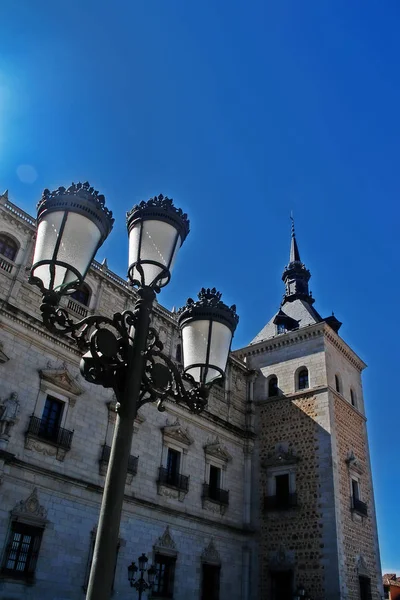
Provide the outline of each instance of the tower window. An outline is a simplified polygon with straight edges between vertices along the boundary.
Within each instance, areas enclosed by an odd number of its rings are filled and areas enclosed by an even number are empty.
[[[0,234],[0,254],[12,261],[14,261],[17,253],[18,248],[17,243],[8,236],[4,234]]]
[[[309,376],[308,369],[306,368],[302,368],[298,373],[298,389],[301,390],[309,388]]]
[[[281,323],[277,324],[277,332],[278,334],[282,334],[286,332],[286,329],[284,323]]]
[[[342,393],[341,384],[340,378],[339,375],[335,374],[335,386],[336,390],[338,393]]]
[[[356,403],[355,394],[352,388],[350,390],[351,404],[354,406],[356,406]]]
[[[269,378],[268,387],[268,397],[270,397],[278,395],[278,381],[277,376],[273,375]]]

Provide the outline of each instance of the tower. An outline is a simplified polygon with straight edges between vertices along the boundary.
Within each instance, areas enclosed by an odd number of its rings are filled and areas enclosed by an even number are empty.
[[[379,552],[361,376],[366,365],[338,334],[341,324],[333,315],[323,319],[313,306],[314,302],[308,285],[311,273],[301,261],[293,223],[292,224],[290,258],[282,277],[286,288],[280,308],[250,344],[234,353],[259,374],[254,384],[253,396],[256,409],[259,466],[254,477],[254,486],[259,489],[260,566],[260,598],[267,600],[289,600],[300,585],[313,600],[380,600],[382,595]]]

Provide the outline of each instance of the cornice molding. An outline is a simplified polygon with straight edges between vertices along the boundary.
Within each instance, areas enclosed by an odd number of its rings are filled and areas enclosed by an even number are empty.
[[[368,365],[349,347],[347,343],[334,332],[330,326],[323,322],[320,322],[300,329],[276,336],[268,340],[264,340],[234,351],[235,355],[242,359],[248,356],[253,356],[269,352],[273,352],[280,348],[297,344],[302,342],[308,339],[323,336],[343,354],[360,372]]]

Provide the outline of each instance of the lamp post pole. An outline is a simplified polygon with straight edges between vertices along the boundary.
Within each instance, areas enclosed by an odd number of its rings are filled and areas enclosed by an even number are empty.
[[[192,412],[201,413],[206,406],[211,387],[224,376],[232,338],[238,322],[235,306],[228,307],[221,300],[221,294],[214,289],[201,289],[197,302],[189,298],[179,317],[183,351],[183,373],[163,351],[163,346],[155,329],[151,327],[151,312],[157,292],[168,283],[177,253],[189,232],[188,216],[175,207],[171,200],[160,195],[136,206],[127,214],[129,241],[129,264],[128,277],[138,296],[134,308],[108,317],[94,314],[74,323],[67,311],[59,306],[62,296],[73,293],[82,284],[96,252],[111,231],[114,220],[111,213],[105,206],[105,198],[86,183],[50,191],[46,189],[38,206],[38,228],[30,282],[38,286],[43,294],[41,309],[44,324],[52,333],[66,337],[71,342],[75,342],[83,354],[80,365],[81,375],[91,383],[113,389],[117,400],[117,416],[103,496],[86,600],[110,600],[128,464],[130,454],[134,420],[139,408],[149,402],[156,403],[159,411],[165,410],[163,404],[167,398],[186,404]]]
[[[145,360],[145,352],[150,324],[150,314],[155,295],[154,291],[150,288],[143,288],[139,291],[140,297],[136,305],[138,312],[137,324],[133,341],[130,342],[127,361],[127,373],[126,380],[120,393],[116,396],[119,404],[110,457],[105,483],[96,539],[86,598],[90,600],[107,600],[111,591],[114,571],[114,567],[124,495],[126,475],[131,448],[134,421],[137,411],[137,402],[140,392]]]

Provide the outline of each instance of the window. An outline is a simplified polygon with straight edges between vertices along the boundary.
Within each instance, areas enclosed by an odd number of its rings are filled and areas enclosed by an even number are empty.
[[[371,589],[371,585],[370,578],[363,576],[359,576],[360,599],[361,600],[372,600]]]
[[[0,234],[0,254],[12,261],[14,261],[17,253],[18,249],[17,243],[5,234]]]
[[[298,373],[298,390],[301,390],[309,388],[309,376],[307,368],[302,368]]]
[[[356,403],[355,396],[354,392],[352,388],[350,388],[350,389],[351,404],[356,407]]]
[[[182,347],[180,343],[178,343],[176,349],[176,359],[178,362],[182,362]]]
[[[221,469],[213,465],[210,465],[209,488],[209,497],[212,499],[219,500],[219,491],[221,487]]]
[[[275,476],[276,492],[276,501],[277,505],[282,507],[290,505],[289,504],[290,493],[289,492],[289,474],[283,474]]]
[[[286,328],[284,324],[283,323],[279,323],[278,325],[277,323],[277,334],[282,334],[286,332]]]
[[[155,556],[155,561],[154,565],[156,570],[155,583],[152,592],[152,596],[154,597],[173,598],[174,581],[176,557],[167,556],[157,553]]]
[[[3,563],[2,572],[13,577],[28,579],[32,578],[34,574],[42,537],[43,528],[34,527],[21,522],[13,522],[8,543],[6,549]]]
[[[275,571],[270,572],[271,586],[271,600],[292,600],[293,596],[292,586],[293,574],[291,570],[284,570],[280,571]]]
[[[53,441],[57,441],[59,433],[61,420],[65,403],[51,396],[47,396],[38,433],[40,437]]]
[[[220,565],[214,565],[208,564],[202,563],[202,591],[201,600],[219,600],[220,596],[219,592],[220,588]]]
[[[173,485],[178,485],[180,466],[181,454],[179,451],[169,448],[168,447],[167,464],[167,473],[168,483],[171,483]]]
[[[389,590],[390,588],[386,586],[384,588],[384,599],[386,600],[390,600]]]
[[[84,284],[82,284],[72,295],[71,293],[71,297],[79,302],[84,305],[87,306],[89,305],[90,294],[90,290],[88,286]]]
[[[268,385],[268,397],[270,397],[278,395],[278,381],[277,376],[273,375],[269,378]]]
[[[335,375],[335,387],[337,392],[340,393],[341,393],[341,382],[339,377],[336,373]]]
[[[353,479],[351,480],[352,490],[352,495],[353,499],[358,500],[360,500],[360,490],[359,483],[357,480]]]

